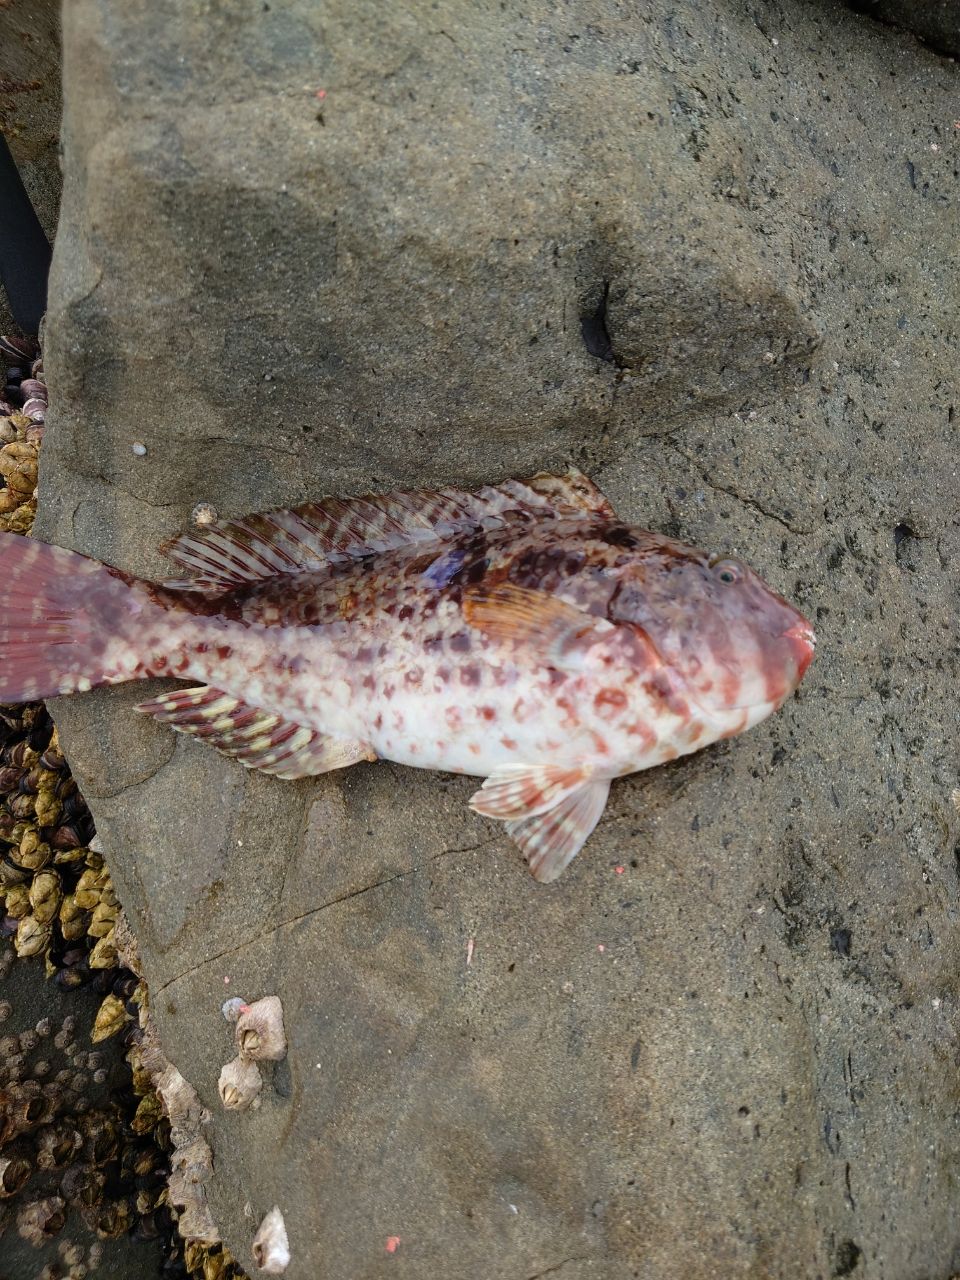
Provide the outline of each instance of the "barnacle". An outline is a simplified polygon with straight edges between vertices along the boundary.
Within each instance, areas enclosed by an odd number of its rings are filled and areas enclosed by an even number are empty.
[[[97,1013],[91,1035],[91,1039],[95,1044],[114,1035],[122,1029],[129,1016],[123,1001],[111,993],[103,1001]]]
[[[262,1087],[262,1079],[256,1062],[240,1054],[222,1068],[218,1082],[218,1091],[224,1107],[231,1110],[246,1110],[258,1096]]]
[[[257,1001],[242,1011],[236,1025],[236,1042],[241,1056],[255,1060],[280,1060],[286,1055],[287,1047],[283,1024],[281,1000],[275,996],[267,996]]]
[[[252,1253],[257,1267],[266,1274],[279,1275],[285,1271],[291,1260],[288,1238],[283,1217],[279,1207],[275,1206],[262,1221],[252,1244]]]
[[[58,1196],[51,1196],[24,1204],[17,1213],[17,1228],[20,1235],[31,1244],[38,1247],[58,1233],[65,1223],[64,1201]]]

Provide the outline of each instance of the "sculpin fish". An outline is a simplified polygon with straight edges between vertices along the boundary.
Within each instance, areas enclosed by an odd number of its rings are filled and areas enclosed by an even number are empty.
[[[746,730],[777,710],[797,686],[814,654],[814,632],[802,615],[743,564],[625,524],[586,476],[572,472],[467,491],[449,489],[333,499],[189,531],[163,548],[189,578],[152,584],[76,553],[11,535],[0,535],[0,701],[16,702],[85,691],[94,686],[164,676],[193,682],[142,702],[138,709],[250,766],[287,779],[308,776],[375,758],[486,778],[469,803],[480,814],[503,821],[538,881],[552,881],[578,852],[602,815],[612,779],[660,764]]]

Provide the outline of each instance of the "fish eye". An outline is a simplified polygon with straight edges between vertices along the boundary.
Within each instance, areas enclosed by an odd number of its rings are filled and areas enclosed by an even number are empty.
[[[710,561],[710,568],[715,578],[720,582],[726,585],[738,584],[742,579],[742,570],[738,562],[730,559],[715,558]]]

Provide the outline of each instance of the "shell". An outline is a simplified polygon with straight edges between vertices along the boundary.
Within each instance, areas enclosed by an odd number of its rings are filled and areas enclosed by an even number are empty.
[[[248,1007],[245,1000],[241,997],[232,997],[225,1001],[221,1007],[221,1011],[224,1017],[228,1022],[235,1023],[237,1022],[244,1008]]]
[[[286,1056],[287,1044],[283,1026],[282,1005],[278,996],[267,996],[257,1001],[241,1013],[236,1025],[236,1044],[241,1055],[252,1060],[279,1060]]]
[[[18,925],[14,944],[18,956],[26,957],[38,954],[45,949],[49,943],[51,935],[51,925],[39,922],[32,914],[21,919]]]
[[[288,1238],[283,1217],[278,1205],[274,1207],[262,1221],[252,1244],[252,1254],[257,1267],[266,1274],[279,1275],[285,1271],[291,1260]]]
[[[61,876],[54,870],[43,870],[35,876],[29,890],[29,899],[34,917],[42,924],[49,924],[58,913],[62,898]]]
[[[51,1196],[43,1199],[27,1203],[21,1207],[17,1215],[17,1226],[19,1235],[37,1248],[57,1234],[62,1228],[65,1222],[65,1202],[58,1196]]]
[[[31,1175],[32,1169],[29,1161],[22,1157],[14,1156],[8,1158],[0,1157],[0,1199],[8,1198],[16,1194],[25,1184]]]
[[[262,1079],[256,1063],[239,1055],[222,1068],[218,1082],[218,1089],[222,1104],[226,1109],[237,1110],[247,1110],[258,1096],[262,1087]]]
[[[103,1001],[97,1013],[91,1033],[91,1042],[97,1043],[119,1032],[126,1023],[128,1016],[123,1002],[111,993]]]
[[[118,955],[112,932],[98,939],[88,958],[88,962],[91,969],[109,969],[115,967],[118,961]]]

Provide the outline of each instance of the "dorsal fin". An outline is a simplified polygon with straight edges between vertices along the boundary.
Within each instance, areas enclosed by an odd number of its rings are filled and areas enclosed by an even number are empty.
[[[252,515],[224,524],[191,531],[162,546],[165,553],[191,575],[192,581],[183,586],[220,591],[280,574],[314,570],[344,559],[353,559],[417,543],[439,542],[473,527],[497,527],[512,519],[549,518],[585,513],[616,517],[611,505],[587,477],[574,469],[563,477],[541,473],[526,482],[512,481],[471,492],[454,489],[407,491],[345,499],[331,498],[294,508]]]

